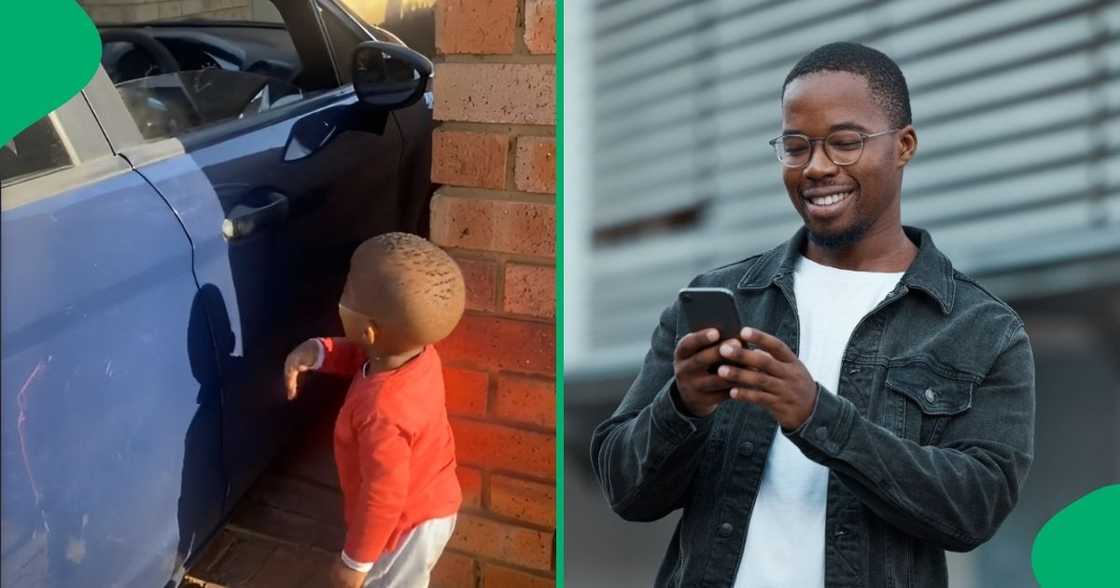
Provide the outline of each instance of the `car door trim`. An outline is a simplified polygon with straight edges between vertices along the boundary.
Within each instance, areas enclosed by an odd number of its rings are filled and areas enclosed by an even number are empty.
[[[50,114],[56,123],[55,127],[75,165],[88,161],[112,155],[111,147],[99,125],[83,92],[77,94]]]
[[[106,72],[99,66],[93,78],[84,91],[90,106],[113,151],[117,153],[126,148],[145,143],[138,127]]]
[[[355,96],[351,85],[335,89],[327,90],[321,94],[244,119],[234,119],[200,128],[184,134],[179,137],[187,153],[228,139],[235,136],[247,134],[273,124],[281,120],[295,118]]]
[[[151,164],[185,154],[186,150],[182,142],[176,138],[166,138],[146,143],[130,146],[118,152],[129,161],[134,168],[138,169]]]
[[[47,199],[131,171],[130,163],[119,157],[107,156],[98,159],[55,171],[46,175],[36,176],[3,188],[3,197],[0,201],[0,211],[7,212],[34,202]]]

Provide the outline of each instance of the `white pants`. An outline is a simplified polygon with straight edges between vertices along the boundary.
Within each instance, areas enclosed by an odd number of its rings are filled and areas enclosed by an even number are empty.
[[[412,530],[394,551],[383,554],[374,564],[363,584],[363,588],[428,588],[431,572],[441,555],[453,532],[457,516],[452,515],[426,521]]]

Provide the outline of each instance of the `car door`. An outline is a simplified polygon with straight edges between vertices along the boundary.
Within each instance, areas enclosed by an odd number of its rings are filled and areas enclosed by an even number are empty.
[[[352,250],[365,238],[392,230],[418,231],[420,211],[401,194],[402,133],[394,117],[363,112],[350,85],[339,79],[343,52],[328,40],[327,27],[346,28],[330,5],[300,0],[275,1],[301,63],[300,87],[269,81],[272,105],[264,111],[247,102],[240,115],[204,124],[143,126],[154,99],[166,112],[175,112],[167,87],[190,96],[184,103],[202,113],[226,109],[248,74],[210,69],[118,84],[116,102],[125,104],[142,128],[181,129],[116,140],[113,124],[107,127],[111,139],[136,170],[166,197],[190,237],[193,246],[195,273],[199,283],[220,295],[212,297],[211,319],[229,327],[230,351],[222,354],[223,449],[228,482],[227,511],[260,473],[300,420],[301,403],[315,403],[313,394],[293,404],[285,400],[281,369],[286,352],[307,337],[340,332],[336,306]],[[180,24],[175,31],[178,39],[190,36],[189,26]],[[104,110],[121,109],[107,95]],[[228,28],[207,33],[230,35]]]
[[[220,402],[214,341],[203,307],[204,296],[193,277],[191,242],[168,204],[122,157],[113,155],[83,92],[0,148],[0,254],[2,258],[2,494],[2,585],[24,587],[161,586],[218,525],[225,488],[220,447]]]

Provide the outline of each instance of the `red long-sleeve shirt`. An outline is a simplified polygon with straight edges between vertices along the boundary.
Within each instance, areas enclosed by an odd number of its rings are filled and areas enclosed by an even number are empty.
[[[441,361],[434,347],[429,345],[416,357],[397,369],[365,376],[363,367],[367,359],[361,346],[339,339],[322,338],[324,354],[320,371],[354,376],[335,424],[334,451],[344,502],[344,514],[347,528],[344,552],[350,559],[360,562],[375,562],[384,552],[394,550],[408,532],[425,521],[454,514],[459,510],[463,498],[456,474],[455,446],[446,410]]]

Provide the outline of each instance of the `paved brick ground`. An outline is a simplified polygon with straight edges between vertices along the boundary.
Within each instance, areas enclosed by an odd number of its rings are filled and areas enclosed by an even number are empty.
[[[328,409],[279,456],[239,502],[229,521],[188,573],[180,588],[308,588],[326,585],[325,574],[334,563],[344,539],[340,495],[331,448],[333,413]]]

